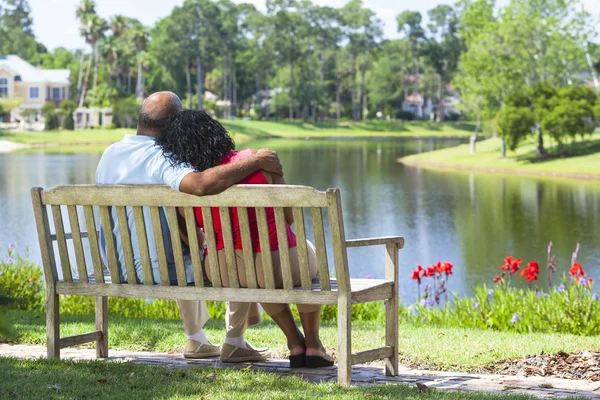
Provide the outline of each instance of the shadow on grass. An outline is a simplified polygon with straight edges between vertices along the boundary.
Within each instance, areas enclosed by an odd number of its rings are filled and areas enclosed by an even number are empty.
[[[561,154],[557,145],[550,146],[546,146],[547,154],[542,157],[538,157],[535,150],[530,151],[516,157],[516,161],[527,162],[534,164],[542,163],[559,159],[563,159],[588,155],[600,152],[600,138],[581,140],[564,146],[562,154]]]

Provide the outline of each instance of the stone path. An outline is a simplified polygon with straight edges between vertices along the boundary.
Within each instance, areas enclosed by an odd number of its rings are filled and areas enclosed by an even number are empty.
[[[399,377],[385,377],[382,365],[359,365],[353,367],[353,385],[402,384],[415,385],[420,382],[433,389],[472,392],[483,392],[509,394],[525,394],[543,398],[565,398],[578,396],[593,399],[600,399],[600,382],[542,377],[526,377],[502,375],[472,374],[453,372],[418,370],[401,366]],[[336,367],[313,370],[306,369],[290,370],[286,360],[273,360],[264,363],[244,364],[222,364],[217,359],[199,360],[188,360],[183,358],[181,354],[109,350],[109,360],[121,362],[130,362],[166,366],[172,368],[188,369],[194,367],[233,368],[247,368],[250,364],[254,370],[285,375],[300,374],[306,379],[313,382],[336,381]],[[45,357],[46,349],[42,346],[35,346],[0,344],[0,356],[24,358],[36,358]],[[82,360],[95,360],[95,349],[68,348],[61,350],[61,357],[65,359]]]

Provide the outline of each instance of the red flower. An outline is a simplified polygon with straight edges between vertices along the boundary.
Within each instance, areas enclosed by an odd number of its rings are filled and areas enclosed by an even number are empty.
[[[539,266],[538,262],[534,261],[532,261],[528,263],[527,266],[529,270],[536,273],[536,274],[539,273]]]
[[[592,278],[588,278],[587,283],[587,285],[586,285],[588,289],[592,289],[593,284],[593,280]]]
[[[513,274],[517,272],[520,268],[520,263],[521,265],[522,261],[521,259],[516,259],[518,260],[514,260],[511,265],[511,273]]]
[[[417,280],[419,284],[421,283],[421,279],[424,275],[425,271],[421,265],[418,265],[416,269],[412,272],[412,276],[410,277],[414,280]]]
[[[420,274],[418,270],[416,270],[412,272],[412,279],[415,280],[420,280]]]
[[[500,268],[502,270],[506,270],[506,271],[510,270],[512,274],[516,273],[520,268],[520,264],[522,263],[522,259],[515,259],[511,256],[509,256],[505,258],[504,263]]]
[[[440,273],[444,273],[447,275],[451,275],[452,273],[453,266],[451,263],[447,262],[443,262],[441,265],[440,269]]]
[[[495,276],[494,278],[494,282],[497,283],[500,281],[501,281],[501,277],[499,276]]]
[[[527,281],[529,281],[530,282],[538,279],[538,276],[535,274],[528,274],[527,277]]]
[[[577,277],[582,276],[580,277],[585,277],[585,273],[583,269],[581,264],[577,263],[573,263],[571,268],[569,270],[569,274],[573,277]]]
[[[430,276],[434,276],[436,271],[435,266],[431,266],[425,270],[425,276],[429,277]]]
[[[527,267],[522,270],[520,274],[520,277],[524,278],[526,277],[529,282],[533,281],[538,279],[539,269],[539,264],[534,261],[527,263]]]

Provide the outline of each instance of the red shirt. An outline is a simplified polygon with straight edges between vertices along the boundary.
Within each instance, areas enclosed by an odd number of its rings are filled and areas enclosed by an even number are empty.
[[[248,216],[251,240],[254,252],[261,252],[257,223],[256,212],[254,208],[248,208]],[[271,251],[275,251],[279,250],[274,212],[273,208],[265,208],[268,228]],[[237,208],[229,208],[231,221],[234,245],[235,249],[243,250]],[[223,234],[219,210],[216,206],[211,209],[216,240],[217,250],[224,250],[224,243]],[[227,164],[250,157],[253,154],[249,148],[244,150],[231,152],[222,159],[221,164]],[[261,171],[257,171],[239,182],[239,184],[269,184],[265,176]],[[296,237],[289,224],[286,222],[287,235],[289,247],[291,248],[296,246]],[[204,229],[201,208],[194,208],[197,224]]]

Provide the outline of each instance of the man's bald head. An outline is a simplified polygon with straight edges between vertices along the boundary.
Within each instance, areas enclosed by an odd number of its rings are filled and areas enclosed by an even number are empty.
[[[158,135],[165,126],[169,118],[183,109],[180,98],[174,93],[170,92],[158,92],[149,96],[142,104],[139,115],[137,133],[140,135],[154,136]]]

